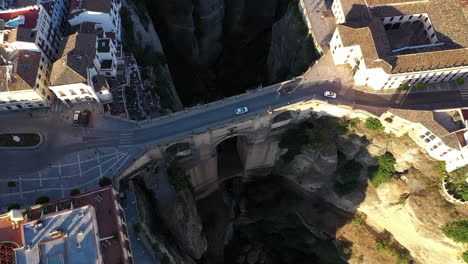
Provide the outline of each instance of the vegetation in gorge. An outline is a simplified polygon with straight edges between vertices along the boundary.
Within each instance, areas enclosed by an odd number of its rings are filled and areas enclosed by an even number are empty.
[[[460,221],[459,221],[448,224],[442,229],[445,235],[453,240],[457,242],[468,243],[468,220],[462,220]]]
[[[377,158],[378,164],[376,167],[370,169],[370,172],[371,171],[369,175],[371,184],[376,187],[377,187],[382,184],[391,180],[393,176],[396,172],[394,165],[396,164],[396,160],[392,153],[388,152],[385,153],[385,154]]]
[[[358,178],[360,177],[361,171],[363,167],[360,163],[354,160],[346,160],[345,155],[338,151],[338,158],[337,173],[339,177],[339,181],[334,184],[334,191],[340,196],[346,195],[352,192],[356,187],[358,183]]]
[[[311,234],[304,226],[296,213],[301,199],[295,195],[284,187],[285,185],[279,176],[274,176],[270,175],[262,180],[256,182],[252,182],[247,185],[245,190],[246,204],[248,205],[246,218],[255,220],[247,224],[240,224],[234,228],[237,232],[232,243],[228,247],[226,252],[225,259],[227,264],[235,263],[242,251],[245,245],[253,244],[258,244],[263,245],[263,251],[279,264],[285,263],[308,264],[312,263],[321,264],[343,263],[339,258],[340,253],[330,241],[321,241]]]

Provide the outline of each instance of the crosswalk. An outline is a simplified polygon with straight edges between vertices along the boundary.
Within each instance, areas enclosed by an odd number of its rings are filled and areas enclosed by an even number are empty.
[[[468,101],[468,87],[460,90],[461,99],[464,101],[466,101],[464,100]]]

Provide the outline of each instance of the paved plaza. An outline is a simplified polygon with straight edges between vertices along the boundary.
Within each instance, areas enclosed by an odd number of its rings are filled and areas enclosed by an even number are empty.
[[[45,195],[54,200],[69,196],[71,190],[78,189],[82,192],[94,189],[99,187],[98,183],[100,178],[105,177],[111,178],[120,170],[127,167],[133,161],[133,157],[139,153],[139,149],[135,148],[113,147],[108,148],[92,149],[68,155],[64,157],[56,163],[51,164],[46,168],[30,174],[19,175],[8,179],[4,178],[0,179],[0,207],[5,207],[13,203],[18,203],[21,205],[27,205],[34,204],[37,197]],[[12,181],[16,183],[16,187],[8,187],[8,181]]]

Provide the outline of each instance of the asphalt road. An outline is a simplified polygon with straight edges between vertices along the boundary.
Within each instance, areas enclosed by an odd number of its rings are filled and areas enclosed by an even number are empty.
[[[46,166],[66,154],[88,149],[101,147],[136,146],[141,147],[146,144],[167,142],[175,138],[199,132],[227,123],[249,118],[257,114],[265,114],[269,108],[274,109],[289,104],[314,98],[322,99],[341,104],[354,105],[362,105],[386,108],[390,107],[395,108],[428,109],[459,107],[463,105],[458,91],[390,94],[392,95],[369,94],[351,89],[344,89],[340,84],[326,81],[319,81],[309,82],[298,79],[285,85],[294,86],[295,90],[289,94],[279,95],[277,91],[281,84],[276,84],[248,94],[227,99],[223,101],[180,112],[173,115],[155,119],[150,122],[145,122],[134,124],[120,120],[112,119],[112,124],[103,128],[85,128],[75,127],[59,118],[53,116],[53,113],[35,118],[34,116],[27,122],[20,120],[14,115],[0,115],[3,124],[9,124],[8,131],[25,131],[33,124],[32,130],[40,132],[44,137],[44,143],[37,150],[27,151],[0,151],[0,159],[2,167],[7,168],[3,175],[11,177],[16,174],[34,171]],[[335,91],[339,96],[335,99],[328,99],[322,96],[325,90]],[[234,109],[245,106],[249,108],[248,114],[236,115]],[[6,129],[0,128],[0,132]]]

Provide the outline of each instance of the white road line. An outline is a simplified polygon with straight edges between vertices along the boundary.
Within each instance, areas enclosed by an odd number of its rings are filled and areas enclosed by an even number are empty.
[[[22,185],[22,181],[20,179],[19,183],[19,187],[20,191],[19,189],[20,199],[23,199]]]
[[[123,159],[123,157],[121,158],[119,158],[114,164],[105,171],[104,171],[103,175],[107,175],[105,174],[112,169],[121,159]],[[124,155],[124,157],[127,156],[127,158],[130,154],[128,154],[128,153]]]
[[[98,150],[97,155],[99,167],[100,177],[102,177],[102,169],[100,157],[100,153]]]
[[[40,185],[42,187],[43,186],[42,181],[42,174],[39,172],[38,171]]]
[[[62,198],[65,197],[64,192],[63,184],[61,184],[61,190]]]
[[[62,167],[69,166],[77,165],[77,163],[69,163],[65,164],[61,164]],[[98,159],[99,158],[90,158],[92,159],[87,159],[82,161],[81,163],[83,163],[91,161]],[[102,158],[112,156],[116,154],[114,153],[110,153],[112,154],[109,154],[101,156]],[[59,167],[54,165],[53,165],[50,167]],[[118,152],[118,154],[120,154],[123,152]]]
[[[61,168],[60,159],[58,162],[58,166],[59,176],[61,176]]]
[[[78,154],[77,153],[77,157],[78,163],[77,161],[79,169],[79,174],[81,178],[82,176],[82,172],[80,159],[80,155]]]
[[[130,154],[128,154],[123,162],[121,162],[119,166],[115,171],[116,172],[118,172],[122,166],[128,159],[130,156]]]

